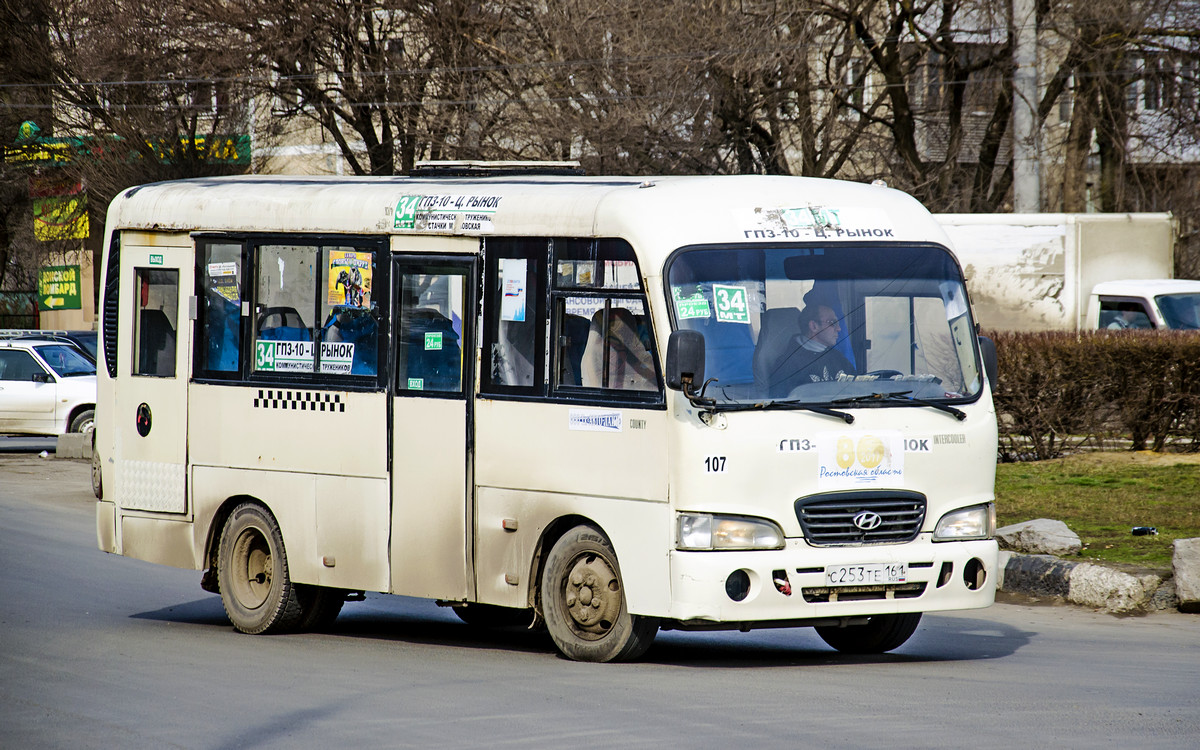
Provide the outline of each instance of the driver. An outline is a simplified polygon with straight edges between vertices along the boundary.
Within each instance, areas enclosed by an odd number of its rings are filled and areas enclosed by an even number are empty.
[[[836,380],[839,374],[854,374],[854,367],[836,347],[841,333],[841,322],[831,307],[816,301],[810,301],[799,315],[800,333],[795,336],[791,346],[773,369],[776,375],[772,380],[771,393],[772,397],[785,396],[798,386],[805,383]]]

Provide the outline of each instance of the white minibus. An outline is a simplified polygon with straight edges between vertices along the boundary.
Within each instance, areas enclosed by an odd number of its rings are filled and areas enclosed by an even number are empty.
[[[544,626],[562,655],[584,661],[633,660],[648,648],[657,631],[809,627],[843,653],[879,653],[903,645],[926,612],[987,607],[995,595],[994,486],[998,426],[991,398],[995,349],[977,335],[959,264],[941,227],[914,198],[879,185],[789,177],[586,177],[568,164],[426,164],[409,176],[364,178],[259,176],[191,179],[130,188],[113,200],[106,226],[96,443],[104,493],[96,508],[101,550],[197,571],[240,632],[267,633],[328,628],[346,603],[378,591],[437,600],[472,624]]]

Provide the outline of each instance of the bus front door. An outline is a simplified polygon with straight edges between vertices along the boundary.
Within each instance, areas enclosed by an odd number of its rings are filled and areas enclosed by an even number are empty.
[[[475,258],[457,256],[395,255],[392,273],[394,314],[392,331],[395,341],[393,377],[391,578],[393,593],[447,600],[463,600],[471,596],[470,528],[470,408],[474,378],[473,335],[477,271]]]

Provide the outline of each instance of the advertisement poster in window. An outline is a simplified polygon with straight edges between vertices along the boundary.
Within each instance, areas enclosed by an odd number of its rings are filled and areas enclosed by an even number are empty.
[[[327,304],[367,309],[370,305],[372,266],[372,253],[349,250],[330,250],[328,258],[329,269],[328,276]]]
[[[525,321],[526,305],[526,287],[527,263],[525,259],[504,258],[500,259],[502,284],[501,321],[521,322]]]
[[[234,262],[217,262],[208,264],[209,284],[211,290],[221,297],[232,303],[240,303],[240,295],[238,283],[238,264]]]

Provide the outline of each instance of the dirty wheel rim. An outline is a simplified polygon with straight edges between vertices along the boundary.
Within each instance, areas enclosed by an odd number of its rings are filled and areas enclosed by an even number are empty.
[[[563,605],[569,617],[568,623],[577,636],[587,640],[597,640],[607,635],[616,623],[622,607],[622,596],[620,580],[613,565],[601,555],[593,552],[579,554],[572,562],[563,581]]]
[[[258,529],[250,528],[242,531],[234,544],[232,558],[233,569],[232,584],[233,593],[240,604],[248,609],[256,609],[262,606],[269,596],[272,580],[272,556],[269,544],[265,536]]]

